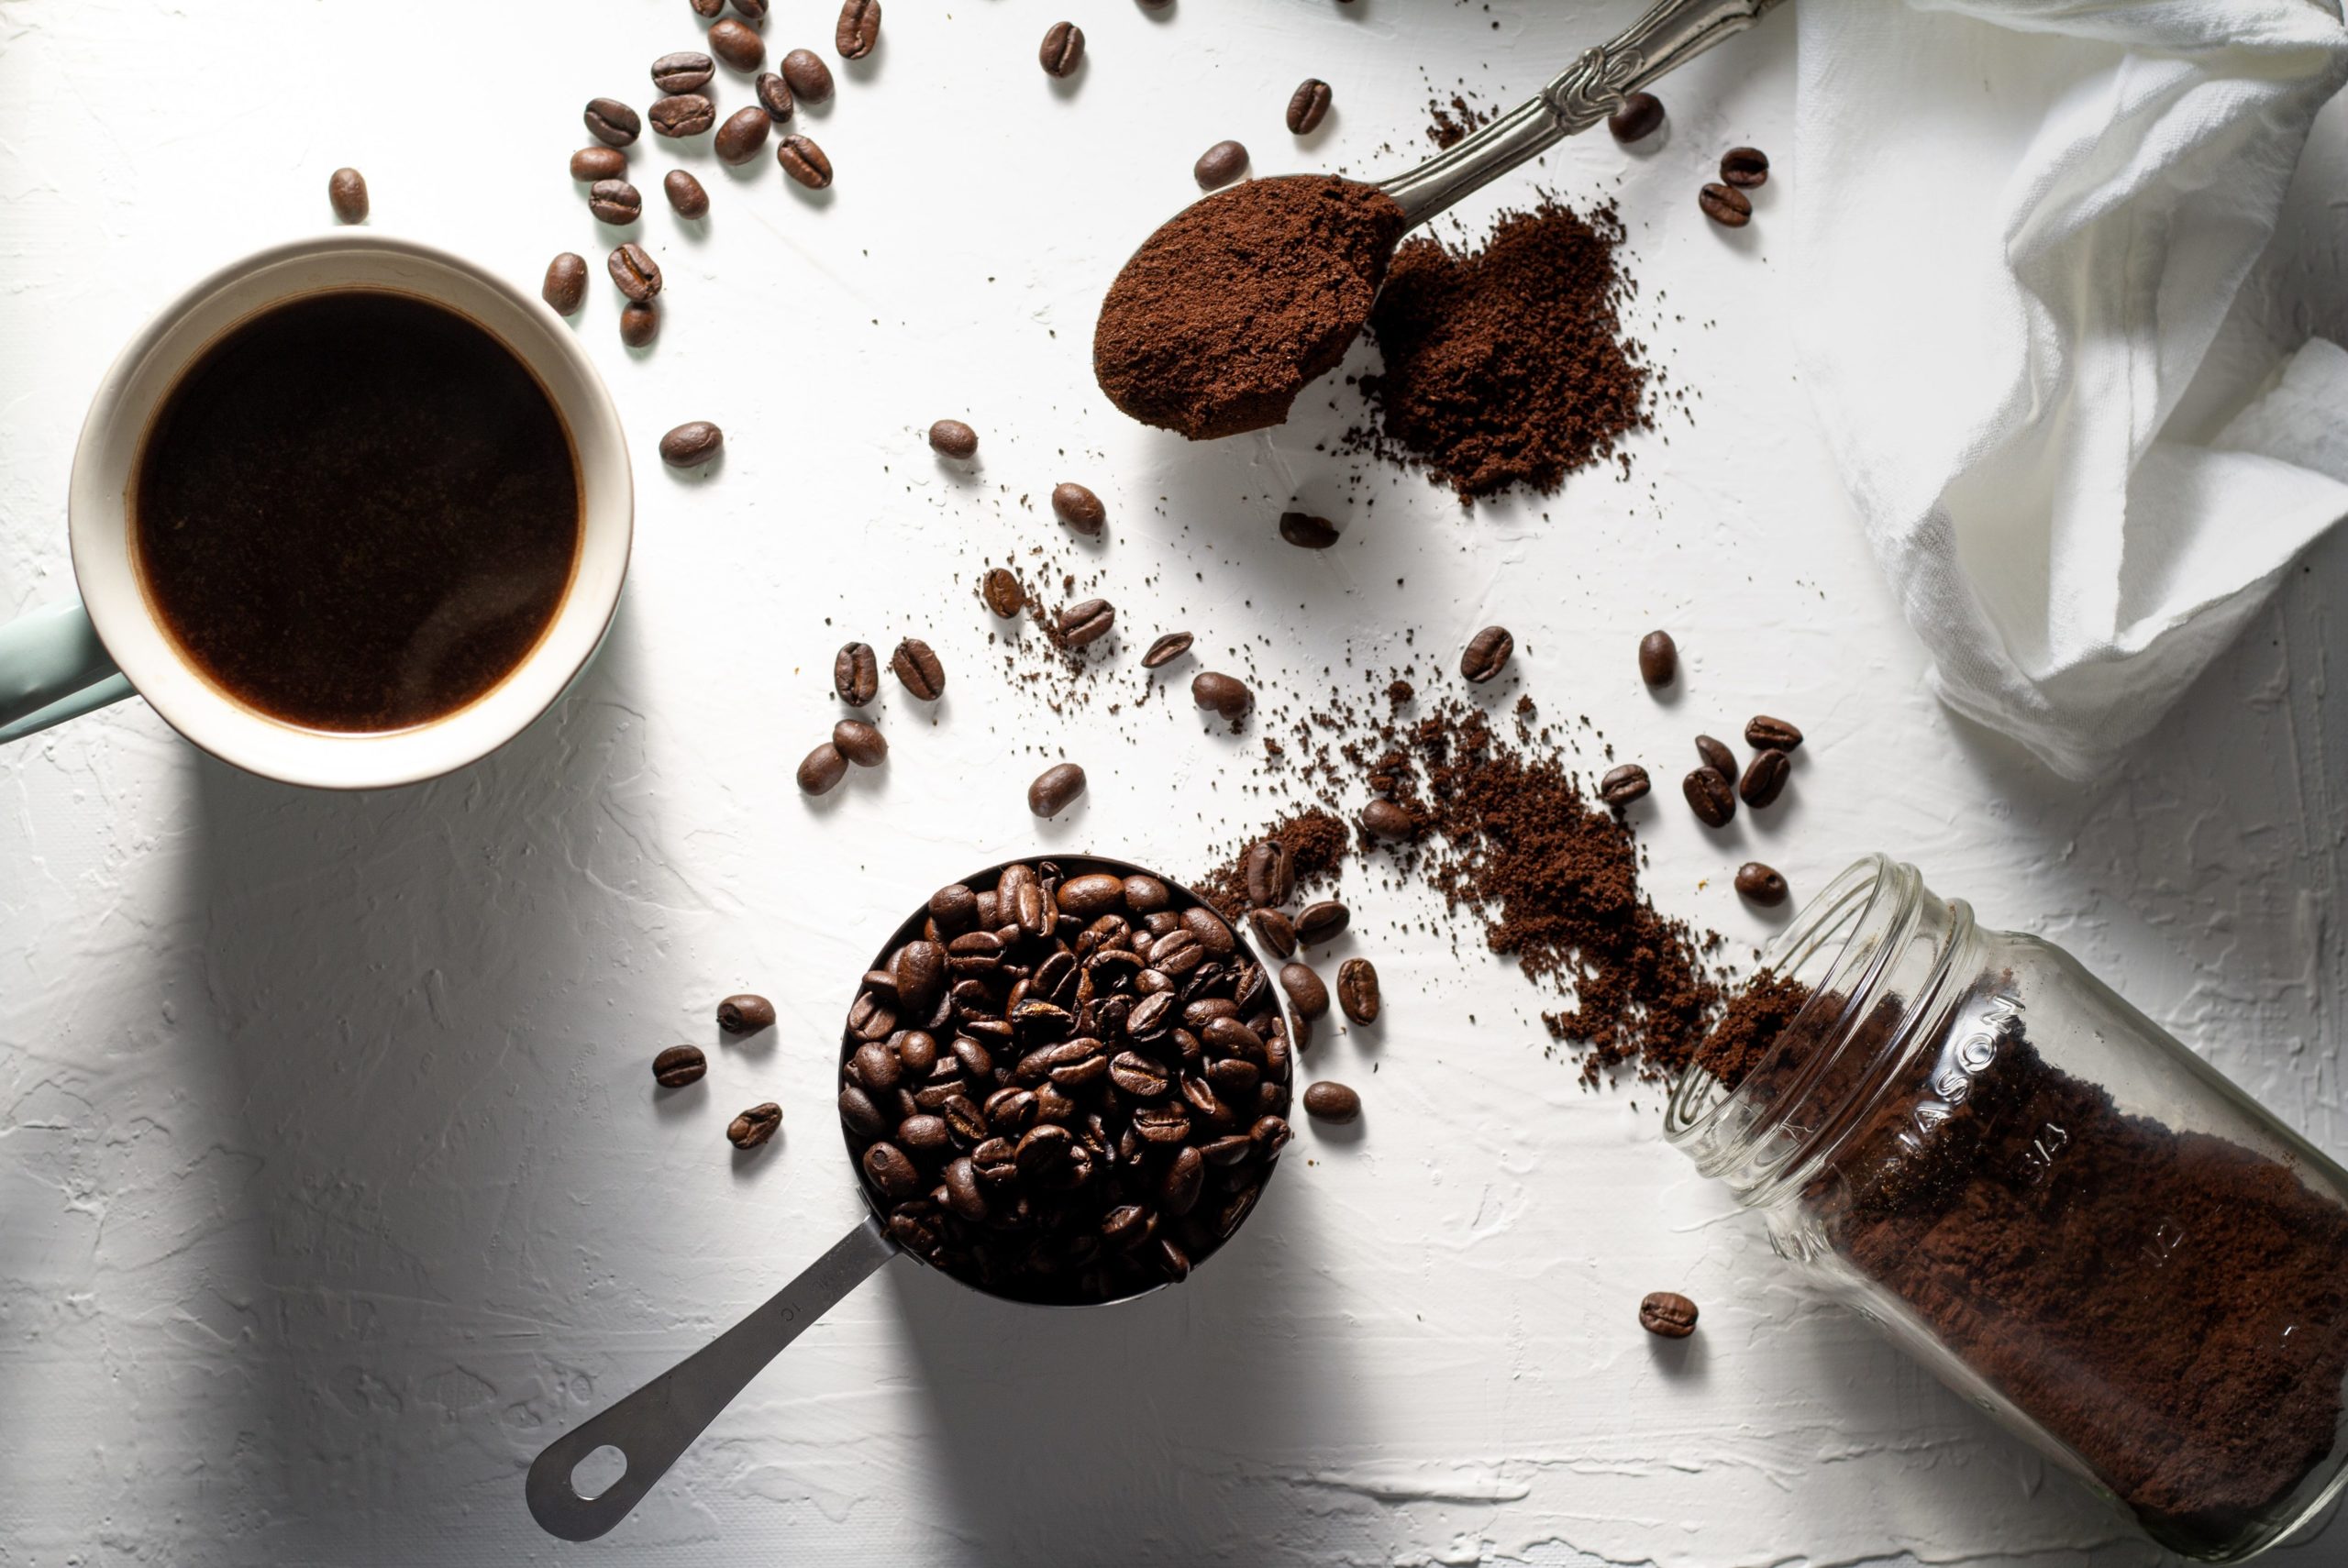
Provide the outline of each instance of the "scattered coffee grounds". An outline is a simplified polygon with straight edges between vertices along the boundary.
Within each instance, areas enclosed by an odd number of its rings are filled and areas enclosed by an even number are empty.
[[[1253,181],[1192,204],[1158,229],[1128,261],[1108,292],[1096,326],[1093,364],[1099,383],[1116,407],[1145,423],[1203,440],[1280,424],[1301,388],[1336,366],[1368,318],[1404,221],[1401,207],[1371,186],[1333,177],[1297,176]]]
[[[1375,425],[1349,432],[1348,445],[1424,469],[1468,502],[1520,485],[1542,493],[1556,491],[1567,476],[1610,458],[1628,431],[1651,427],[1648,371],[1639,344],[1624,337],[1619,308],[1634,288],[1618,260],[1624,228],[1611,204],[1584,215],[1545,200],[1535,210],[1501,216],[1481,249],[1453,249],[1428,237],[1413,239],[1398,250],[1371,317],[1371,329],[1384,359],[1384,371],[1362,378]]]
[[[1427,107],[1430,119],[1426,133],[1440,149],[1448,149],[1492,120],[1493,113],[1470,102],[1463,93],[1454,93],[1447,101],[1438,98],[1430,98]]]

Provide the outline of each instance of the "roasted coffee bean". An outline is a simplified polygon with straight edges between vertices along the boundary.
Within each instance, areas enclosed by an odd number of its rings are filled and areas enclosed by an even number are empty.
[[[1114,607],[1105,599],[1093,598],[1064,606],[1056,619],[1056,638],[1063,646],[1071,648],[1086,646],[1105,635],[1113,628],[1115,617]]]
[[[1247,168],[1249,155],[1244,145],[1235,140],[1224,140],[1215,144],[1201,155],[1194,165],[1194,177],[1201,189],[1211,190],[1226,184],[1238,178]]]
[[[1689,1336],[1697,1326],[1699,1310],[1695,1303],[1684,1296],[1669,1292],[1655,1292],[1646,1296],[1640,1304],[1638,1314],[1640,1326],[1652,1334],[1669,1339],[1681,1339]]]
[[[1163,667],[1191,650],[1194,637],[1190,632],[1173,632],[1162,635],[1153,642],[1141,659],[1143,668],[1153,670]]]
[[[1349,922],[1349,911],[1344,903],[1332,900],[1325,900],[1308,905],[1295,920],[1295,929],[1299,942],[1310,945],[1319,945],[1333,940],[1346,930]]]
[[[836,787],[846,776],[847,760],[836,745],[827,740],[808,753],[798,767],[796,777],[798,786],[805,794],[821,796]]]
[[[1164,1065],[1146,1055],[1130,1051],[1118,1054],[1109,1064],[1110,1079],[1120,1092],[1144,1100],[1160,1099],[1171,1089],[1174,1081]]]
[[[765,60],[765,46],[758,34],[741,22],[729,17],[714,23],[708,31],[707,39],[711,50],[728,66],[742,72],[756,72]]]
[[[586,182],[624,177],[627,168],[626,156],[617,148],[598,144],[579,149],[571,155],[569,167],[572,180]]]
[[[1649,793],[1651,783],[1647,770],[1636,764],[1624,764],[1611,769],[1601,779],[1599,791],[1601,800],[1608,805],[1619,808],[1643,798]]]
[[[1348,1124],[1358,1120],[1362,1108],[1359,1093],[1348,1086],[1330,1080],[1322,1080],[1308,1086],[1301,1099],[1306,1113],[1317,1120],[1336,1124]]]
[[[1219,672],[1204,671],[1194,677],[1191,687],[1195,705],[1234,723],[1245,718],[1252,710],[1254,698],[1249,688],[1235,678]]]
[[[1071,481],[1063,481],[1056,485],[1051,496],[1051,504],[1056,516],[1065,525],[1079,534],[1095,537],[1102,533],[1105,523],[1105,507],[1096,493],[1084,485]]]
[[[947,1166],[942,1177],[947,1205],[958,1218],[974,1222],[983,1220],[988,1215],[988,1206],[974,1162],[969,1156],[952,1160]]]
[[[650,68],[651,81],[662,94],[678,94],[694,92],[710,82],[714,72],[714,63],[707,53],[688,50],[671,52],[656,59]]]
[[[1062,1172],[1074,1155],[1076,1141],[1066,1127],[1052,1122],[1043,1122],[1031,1129],[1018,1140],[1013,1155],[1019,1176],[1030,1181],[1047,1180]]]
[[[946,673],[939,658],[925,642],[916,637],[903,638],[892,654],[890,668],[911,696],[922,701],[935,701],[941,695],[946,684]]]
[[[1123,880],[1111,873],[1090,873],[1063,881],[1055,891],[1055,900],[1062,913],[1087,920],[1122,907],[1124,903]]]
[[[652,1065],[653,1075],[659,1087],[673,1088],[684,1087],[699,1080],[705,1075],[707,1063],[704,1055],[699,1048],[690,1044],[677,1044],[665,1049],[657,1055]]]
[[[1026,604],[1024,591],[1016,575],[1004,567],[989,569],[982,580],[982,597],[989,610],[999,618],[1008,620],[1018,616]]]
[[[856,1082],[876,1099],[876,1103],[883,1103],[903,1079],[903,1065],[899,1057],[884,1043],[877,1040],[868,1040],[856,1050],[850,1061],[850,1069]],[[860,1006],[869,998],[858,998]]]
[[[1047,28],[1039,50],[1039,61],[1046,73],[1055,78],[1065,79],[1074,74],[1082,62],[1085,46],[1085,37],[1081,29],[1070,22],[1060,20]]]
[[[1279,977],[1280,985],[1296,1011],[1308,1021],[1317,1020],[1327,1013],[1330,1000],[1328,990],[1317,973],[1302,963],[1291,961],[1282,966]]]
[[[1357,1025],[1368,1025],[1376,1021],[1380,1010],[1381,996],[1377,971],[1368,960],[1357,957],[1346,960],[1340,967],[1336,990],[1338,1003],[1346,1017]]]
[[[1378,799],[1370,801],[1361,814],[1361,825],[1374,837],[1386,840],[1407,839],[1416,834],[1419,824],[1414,814],[1390,800]]]
[[[836,26],[835,42],[838,54],[845,60],[859,60],[869,55],[878,43],[881,20],[881,9],[879,0],[844,0]]]
[[[1203,1187],[1206,1167],[1204,1159],[1198,1148],[1187,1145],[1178,1150],[1159,1177],[1157,1194],[1163,1212],[1177,1217],[1187,1214],[1195,1207]]]
[[[776,1102],[767,1102],[749,1108],[734,1118],[727,1129],[726,1137],[738,1149],[747,1150],[755,1149],[769,1142],[779,1129],[782,1119],[781,1108]]]
[[[1790,774],[1790,762],[1785,752],[1772,748],[1757,752],[1747,765],[1737,787],[1739,796],[1746,805],[1758,809],[1771,806],[1782,793]]]
[[[894,1141],[916,1160],[933,1160],[945,1154],[951,1143],[950,1129],[942,1118],[932,1114],[919,1114],[903,1119],[896,1130]]]
[[[548,264],[542,286],[542,297],[550,307],[564,317],[575,315],[583,305],[588,284],[588,271],[584,259],[575,253],[564,252],[557,255]]]
[[[758,1032],[774,1026],[777,1015],[773,1004],[765,997],[752,993],[741,993],[725,998],[716,1008],[716,1021],[721,1030],[729,1034],[740,1035]]]
[[[795,113],[795,103],[790,84],[779,74],[770,72],[759,73],[754,83],[754,93],[759,105],[774,123],[787,123]]]
[[[781,74],[797,99],[813,104],[827,101],[834,94],[834,79],[828,65],[812,50],[795,48],[784,56],[780,65]]]
[[[687,469],[703,465],[716,458],[723,447],[723,434],[719,427],[708,421],[692,421],[672,428],[659,440],[659,454],[664,463],[671,468]]]
[[[621,178],[597,181],[590,189],[588,202],[591,214],[601,222],[615,226],[625,226],[637,222],[641,212],[641,197],[636,187]]]
[[[1183,927],[1198,941],[1210,958],[1229,958],[1236,952],[1236,941],[1228,925],[1211,909],[1195,905],[1180,912]]]
[[[627,347],[639,348],[648,347],[658,337],[659,316],[657,306],[648,302],[631,302],[623,307],[619,316],[618,328],[622,341]]]
[[[1763,907],[1774,907],[1783,904],[1789,897],[1789,886],[1782,874],[1764,863],[1750,861],[1742,865],[1735,875],[1734,885],[1737,892],[1748,901]]]
[[[1253,843],[1242,857],[1242,873],[1251,904],[1274,908],[1287,903],[1293,895],[1296,877],[1293,852],[1287,843],[1277,837],[1268,837]]]
[[[770,9],[768,0],[732,0],[733,7],[739,16],[753,23],[762,21],[767,16]]]
[[[951,459],[967,460],[976,456],[980,437],[971,426],[961,420],[947,418],[935,421],[927,432],[928,443],[934,451]]]
[[[1638,667],[1643,681],[1651,689],[1667,686],[1676,679],[1678,664],[1677,644],[1667,632],[1658,630],[1647,634],[1638,645]]]
[[[1294,135],[1306,136],[1317,129],[1325,117],[1332,104],[1333,91],[1327,83],[1316,78],[1306,78],[1294,92],[1287,106],[1285,117],[1287,127]]]
[[[891,1143],[878,1142],[866,1150],[861,1162],[865,1172],[885,1196],[902,1199],[912,1196],[920,1188],[920,1176],[917,1168],[904,1153]]]
[[[713,149],[721,161],[730,166],[741,166],[753,160],[764,147],[773,123],[766,108],[757,105],[749,105],[736,111],[719,127],[713,141]]]
[[[1750,189],[1763,185],[1768,179],[1770,164],[1767,155],[1757,149],[1746,145],[1730,149],[1721,159],[1720,171],[1722,182],[1733,188]]]
[[[1170,909],[1171,890],[1167,883],[1157,878],[1137,873],[1124,878],[1125,898],[1129,911],[1137,916],[1147,916]]]
[[[1801,731],[1789,722],[1766,715],[1757,715],[1748,721],[1744,732],[1747,744],[1756,749],[1773,749],[1789,754],[1800,747],[1804,738]]]
[[[861,708],[869,704],[877,694],[879,686],[879,665],[876,652],[869,645],[860,642],[851,642],[843,646],[836,657],[834,670],[835,690],[839,700],[853,707]]]
[[[1157,1267],[1170,1282],[1179,1284],[1186,1280],[1192,1265],[1190,1253],[1171,1236],[1160,1235],[1156,1238],[1155,1248]]]
[[[1047,768],[1029,786],[1027,796],[1030,812],[1037,817],[1049,818],[1058,815],[1084,793],[1086,783],[1084,770],[1075,763],[1062,762]]]
[[[346,224],[355,224],[366,220],[370,210],[369,193],[364,177],[355,168],[344,167],[333,171],[327,183],[330,206],[338,220]]]
[[[1724,827],[1734,817],[1736,802],[1735,788],[1711,767],[1702,767],[1689,772],[1683,780],[1683,793],[1690,808],[1701,822],[1713,828]]]
[[[655,133],[672,139],[698,135],[710,130],[714,123],[714,105],[707,96],[697,94],[681,94],[658,99],[650,107],[648,116]]]
[[[1248,920],[1255,936],[1278,957],[1286,958],[1295,952],[1297,938],[1293,925],[1286,915],[1277,909],[1259,908],[1249,911]]]
[[[946,989],[947,966],[945,951],[940,944],[925,939],[907,943],[893,957],[891,966],[903,1006],[917,1015],[928,1014]],[[885,747],[864,766],[876,765],[880,756],[885,756]],[[878,739],[877,730],[872,738]]]
[[[615,283],[630,302],[646,303],[659,293],[664,281],[659,265],[640,244],[629,242],[614,248],[607,259],[607,269]]]
[[[1706,215],[1719,226],[1734,228],[1745,226],[1751,221],[1752,204],[1742,191],[1722,183],[1705,183],[1699,193],[1700,206]]]
[[[1513,638],[1506,628],[1495,625],[1482,628],[1469,640],[1461,657],[1460,670],[1463,677],[1473,683],[1487,683],[1501,674],[1509,662],[1513,651]]]
[[[696,177],[684,170],[671,170],[663,177],[663,192],[676,214],[686,220],[697,220],[706,215],[711,205],[707,192]]]
[[[1725,744],[1708,734],[1698,734],[1694,741],[1695,749],[1706,767],[1732,783],[1738,778],[1739,768],[1733,752]]]
[[[841,1090],[837,1101],[843,1123],[858,1137],[878,1138],[887,1132],[888,1124],[869,1095],[860,1087],[850,1085]]]
[[[590,100],[582,113],[587,130],[599,141],[613,148],[624,148],[635,142],[641,133],[641,120],[636,110],[622,102],[606,97]]]
[[[1645,92],[1636,92],[1626,96],[1621,108],[1608,117],[1609,130],[1618,142],[1630,143],[1643,139],[1660,128],[1666,116],[1664,105],[1656,95]]]
[[[704,18],[712,18],[717,17],[724,8],[725,0],[689,0],[692,8],[695,14]]]
[[[876,767],[885,760],[888,749],[886,739],[875,726],[862,720],[844,719],[836,723],[833,733],[833,744],[851,763],[863,767]]]
[[[1286,542],[1298,547],[1319,550],[1329,547],[1338,541],[1339,530],[1327,519],[1298,511],[1290,511],[1280,514],[1278,525],[1279,536]]]
[[[935,1038],[920,1029],[907,1029],[896,1033],[888,1043],[896,1054],[909,1078],[917,1082],[926,1082],[936,1064],[938,1055]],[[907,1008],[911,1005],[900,991],[899,1005]]]

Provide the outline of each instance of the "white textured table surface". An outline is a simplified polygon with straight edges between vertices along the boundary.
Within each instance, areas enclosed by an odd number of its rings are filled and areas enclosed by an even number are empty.
[[[1586,475],[1553,502],[1462,513],[1414,478],[1353,491],[1317,445],[1340,416],[1201,449],[1123,423],[1089,383],[1091,315],[1115,262],[1191,189],[1196,151],[1235,134],[1267,171],[1415,158],[1430,82],[1512,103],[1634,5],[1211,0],[1084,6],[1092,60],[1070,89],[1035,67],[1052,0],[896,0],[884,49],[810,125],[840,169],[828,198],[688,151],[715,199],[705,234],[686,237],[655,193],[668,149],[637,153],[670,304],[657,350],[626,354],[602,283],[578,325],[624,409],[639,462],[639,548],[614,641],[569,703],[496,759],[428,788],[356,799],[293,792],[208,762],[134,703],[0,755],[0,1564],[814,1561],[955,1563],[1646,1562],[1683,1568],[1957,1561],[2109,1567],[2154,1560],[2125,1529],[1838,1310],[1809,1305],[1749,1223],[1659,1142],[1653,1096],[1588,1092],[1541,1048],[1536,994],[1492,962],[1397,930],[1420,906],[1357,874],[1346,885],[1392,1001],[1376,1041],[1335,1038],[1315,1065],[1366,1089],[1362,1135],[1301,1139],[1242,1239],[1188,1286],[1118,1310],[1055,1315],[985,1303],[900,1261],[799,1342],[606,1543],[559,1549],[522,1509],[521,1471],[536,1449],[760,1301],[858,1214],[828,1108],[832,1032],[855,971],[899,913],[947,876],[1044,843],[1193,869],[1247,820],[1253,743],[1208,732],[1182,700],[1107,712],[1156,628],[1191,625],[1206,657],[1307,701],[1345,655],[1382,668],[1412,629],[1434,668],[1486,621],[1516,629],[1525,690],[1676,775],[1691,732],[1782,711],[1813,737],[1791,803],[1714,844],[1672,802],[1643,812],[1662,906],[1757,940],[1724,875],[1754,845],[1805,891],[1868,847],[1906,856],[1989,920],[2054,936],[2334,1154],[2344,1154],[2342,878],[2348,541],[2331,540],[2118,777],[2075,791],[1939,711],[1829,472],[1784,337],[1800,260],[1778,240],[1802,175],[1783,158],[1749,232],[1710,231],[1691,191],[1722,145],[1788,145],[1792,32],[1778,24],[1670,82],[1671,142],[1634,159],[1600,136],[1549,159],[1558,191],[1622,200],[1645,334],[1699,412],[1634,443],[1634,482]],[[365,170],[379,226],[455,247],[529,282],[557,248],[604,248],[562,168],[592,93],[647,102],[646,63],[699,37],[683,0],[568,0],[560,6],[0,1],[0,615],[71,593],[61,499],[81,411],[105,362],[149,313],[216,261],[322,223],[330,169]],[[1109,500],[1108,539],[1083,550],[1130,630],[1094,703],[1063,718],[992,672],[971,584],[982,558],[1055,534],[1039,498],[1072,476]],[[953,674],[935,724],[890,689],[890,766],[810,806],[789,771],[830,722],[833,647],[924,632]],[[2280,340],[2348,333],[2348,159],[2335,104],[2252,304]],[[1089,765],[1089,802],[1039,833],[1022,797],[1044,754]],[[652,442],[686,417],[723,423],[729,454],[705,481],[662,470]],[[1667,706],[1639,689],[1630,649],[1656,624],[1679,632],[1690,673]],[[1636,1298],[1667,1286],[1705,1306],[1684,1358],[1634,1330]],[[781,1002],[774,1037],[718,1050],[710,1006],[742,986]],[[656,1105],[646,1062],[680,1038],[712,1048],[705,1087]],[[1279,545],[1271,517],[1300,496],[1350,525],[1325,555]],[[737,1160],[721,1136],[736,1108],[772,1097],[789,1116],[777,1147]],[[1334,124],[1300,150],[1279,115],[1303,74],[1336,84]],[[984,433],[975,475],[942,469],[917,433],[949,413]],[[828,40],[829,5],[778,0],[775,45]],[[2283,1561],[2337,1562],[2337,1535]]]

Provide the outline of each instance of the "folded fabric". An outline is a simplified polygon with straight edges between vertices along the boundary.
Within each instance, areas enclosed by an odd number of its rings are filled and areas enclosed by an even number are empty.
[[[2014,736],[2063,775],[2086,778],[2145,733],[2264,602],[2284,566],[2348,510],[2348,351],[2314,338],[2282,355],[2254,323],[2230,319],[2230,307],[2269,238],[2313,116],[2348,77],[2348,34],[2335,5],[2277,0],[1800,0],[1794,219],[1802,276],[1801,361],[1841,471],[1908,621],[1933,656],[1937,692],[1955,710]],[[2263,384],[2240,386],[2245,359],[2268,370]]]

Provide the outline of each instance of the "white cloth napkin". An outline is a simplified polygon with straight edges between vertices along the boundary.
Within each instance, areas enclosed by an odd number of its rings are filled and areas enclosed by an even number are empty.
[[[2229,309],[2269,236],[2313,116],[2348,77],[2348,34],[2333,0],[1797,0],[1800,64],[1793,204],[1804,287],[1801,361],[1844,477],[1909,621],[1933,656],[1938,694],[1956,711],[2015,736],[2065,776],[2086,778],[2145,732],[2256,610],[2290,558],[2348,511],[2348,353],[2320,338],[2276,346],[2263,325]]]

